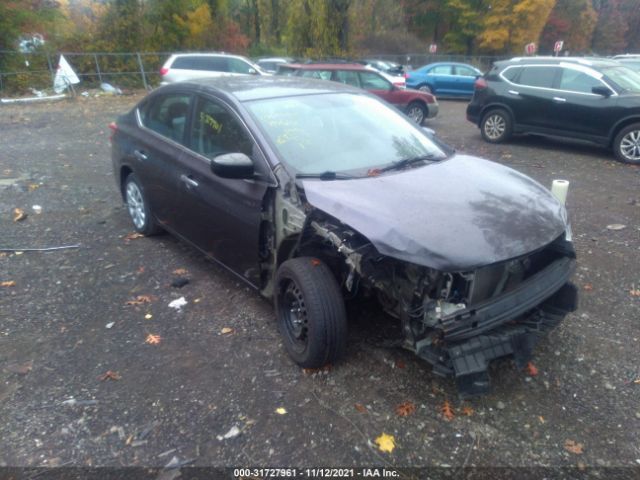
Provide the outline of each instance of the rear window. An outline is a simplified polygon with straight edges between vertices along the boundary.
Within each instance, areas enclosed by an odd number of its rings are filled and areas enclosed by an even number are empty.
[[[517,83],[521,85],[545,88],[552,88],[553,86],[554,80],[556,73],[559,69],[558,67],[546,66],[529,66],[523,68]]]
[[[517,79],[522,69],[522,67],[508,67],[503,71],[501,75],[507,80],[512,82],[517,83]]]
[[[319,79],[326,80],[330,80],[332,75],[332,71],[328,70],[303,70],[300,76],[307,78]]]

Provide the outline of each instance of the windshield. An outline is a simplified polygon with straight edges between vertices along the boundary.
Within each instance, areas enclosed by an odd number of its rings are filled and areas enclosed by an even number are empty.
[[[610,79],[621,88],[630,92],[640,93],[640,74],[624,66],[612,67],[602,68],[602,72]]]
[[[447,156],[406,118],[396,111],[377,100],[363,95],[347,94],[322,94],[258,100],[246,103],[283,161],[298,173],[311,174],[326,172],[353,172],[386,166],[398,161],[421,157],[443,158]]]

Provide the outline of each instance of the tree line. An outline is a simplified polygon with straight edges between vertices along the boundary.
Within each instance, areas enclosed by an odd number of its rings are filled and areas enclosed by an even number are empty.
[[[603,55],[640,50],[640,2],[636,0],[1,0],[0,5],[0,50],[15,50],[20,39],[34,33],[43,34],[48,48],[62,51],[105,52],[219,50],[259,56],[271,54],[310,57],[351,56],[381,53],[426,53],[429,45],[436,44],[439,53],[475,55],[481,54],[494,55],[522,54],[525,44],[532,42],[539,44],[539,53],[550,53],[556,40],[564,40],[564,49],[574,54],[594,54]]]

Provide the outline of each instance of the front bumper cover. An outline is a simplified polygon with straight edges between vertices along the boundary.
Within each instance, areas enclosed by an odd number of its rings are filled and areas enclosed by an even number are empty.
[[[445,376],[454,375],[462,398],[489,392],[488,366],[491,360],[512,355],[518,368],[524,368],[531,359],[533,348],[539,339],[560,323],[566,314],[575,311],[577,307],[577,288],[568,281],[575,267],[575,260],[565,257],[558,260],[514,289],[498,297],[443,318],[441,329],[442,341],[435,344],[418,342],[416,354],[433,365],[435,374]]]

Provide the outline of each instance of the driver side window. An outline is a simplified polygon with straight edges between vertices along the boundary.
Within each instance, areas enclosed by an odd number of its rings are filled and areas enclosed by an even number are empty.
[[[253,158],[253,141],[244,127],[231,112],[217,102],[199,97],[195,109],[190,135],[189,144],[191,149],[208,158],[227,153],[234,153],[241,152]]]

